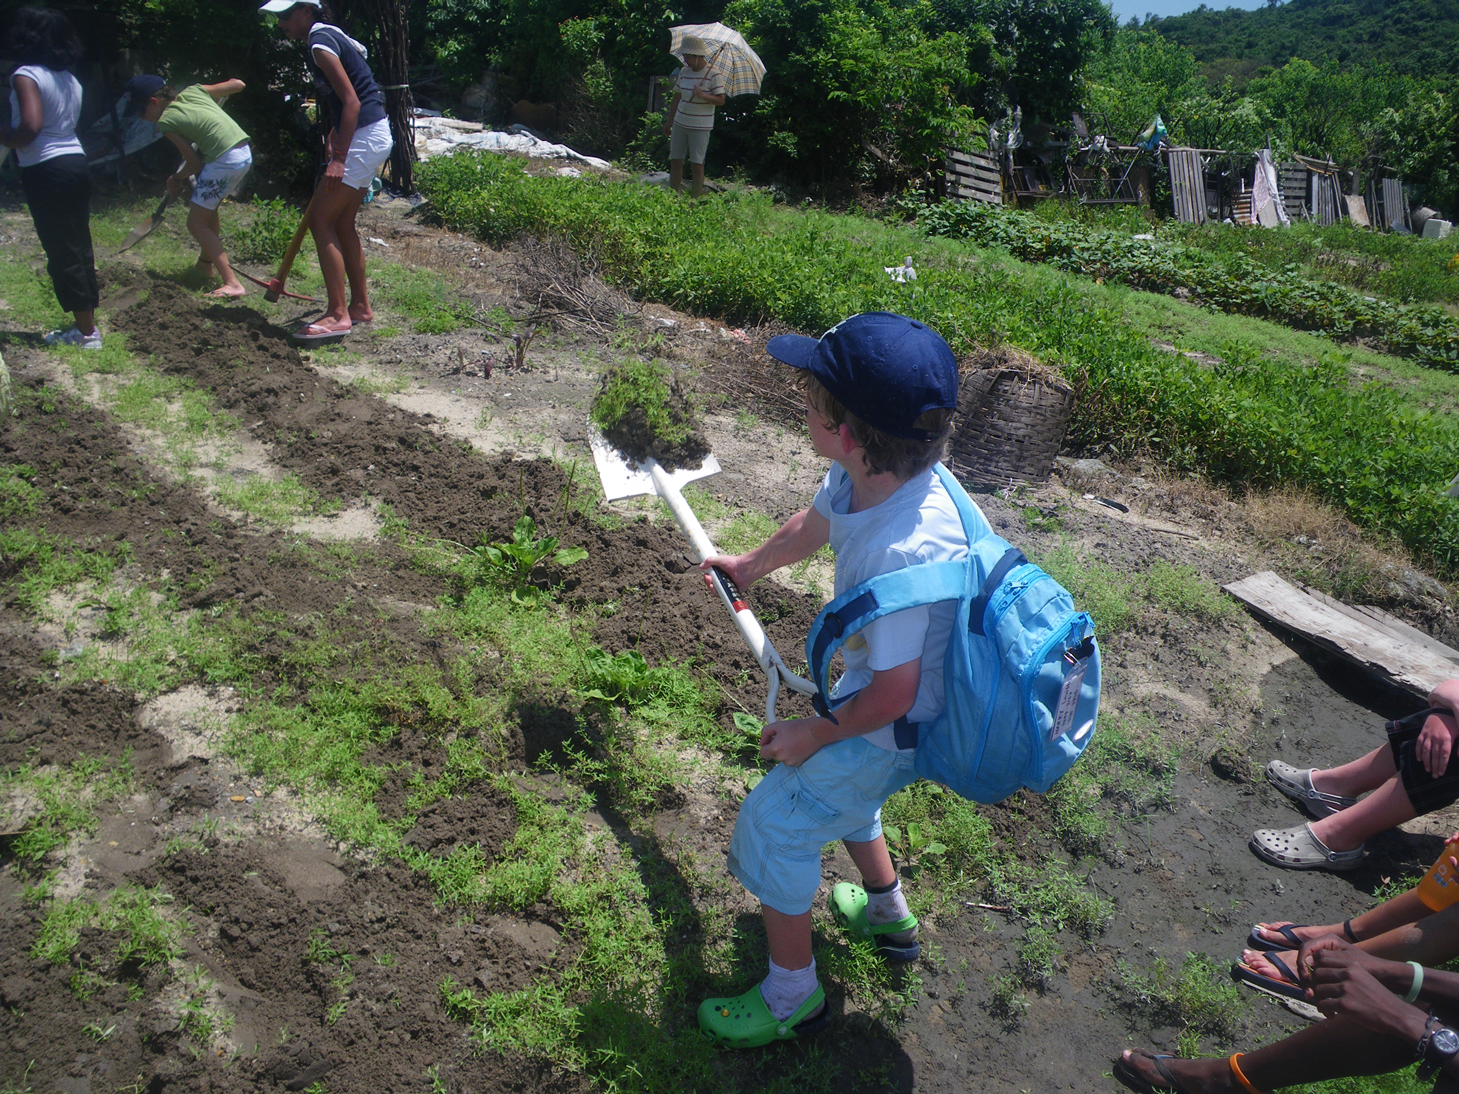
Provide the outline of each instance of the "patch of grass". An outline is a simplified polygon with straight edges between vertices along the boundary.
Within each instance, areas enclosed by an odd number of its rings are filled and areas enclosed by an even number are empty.
[[[428,270],[396,263],[381,261],[371,265],[372,294],[378,303],[413,320],[414,329],[419,333],[440,334],[455,331],[463,325],[462,314],[469,310],[469,305],[458,298],[456,291],[444,280]]]
[[[409,386],[409,380],[403,376],[387,376],[374,373],[357,376],[350,384],[358,391],[366,395],[397,394],[406,390]]]
[[[717,545],[724,554],[742,554],[760,545],[778,529],[778,525],[769,517],[754,511],[747,511],[736,517],[716,533]]]
[[[1181,1026],[1177,1051],[1182,1056],[1196,1055],[1202,1037],[1213,1036],[1226,1043],[1234,1036],[1247,1009],[1247,1001],[1220,964],[1199,953],[1187,953],[1178,974],[1172,975],[1167,961],[1162,957],[1155,958],[1148,975],[1137,973],[1124,963],[1120,965],[1121,987],[1134,1004],[1162,1023]]]
[[[1150,603],[1159,609],[1196,618],[1208,623],[1216,623],[1236,612],[1236,602],[1225,594],[1206,577],[1190,565],[1157,560],[1144,573],[1145,594]]]
[[[104,757],[80,756],[70,764],[57,767],[25,765],[0,776],[0,789],[13,801],[34,801],[38,806],[25,820],[23,832],[11,842],[11,850],[17,857],[33,866],[39,863],[52,851],[64,845],[77,833],[94,831],[97,824],[96,809],[99,805],[129,791],[133,784],[134,774],[129,747],[115,764]]]
[[[1071,544],[1064,543],[1037,561],[1041,567],[1072,594],[1077,606],[1092,615],[1098,633],[1105,636],[1117,634],[1131,627],[1138,617],[1137,603],[1140,598],[1140,577],[1136,574],[1124,574],[1104,562],[1081,556]]]
[[[245,512],[267,523],[285,526],[302,517],[329,515],[340,511],[343,505],[339,499],[325,499],[305,484],[293,472],[276,481],[254,475],[242,480],[219,479],[215,487],[215,494],[222,505]]]
[[[1107,711],[1083,756],[1044,796],[1054,815],[1053,831],[1071,854],[1082,855],[1098,853],[1121,815],[1138,815],[1169,806],[1176,756],[1148,717],[1122,718]]]

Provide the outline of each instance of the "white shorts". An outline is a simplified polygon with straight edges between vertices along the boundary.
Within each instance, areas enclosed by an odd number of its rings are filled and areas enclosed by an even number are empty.
[[[253,161],[249,145],[244,143],[227,151],[216,159],[205,164],[196,177],[191,203],[208,210],[215,210],[226,197],[233,194],[251,169]]]
[[[393,144],[388,118],[383,118],[376,122],[355,130],[344,164],[343,186],[358,189],[367,189],[390,156]]]
[[[700,129],[683,126],[676,122],[671,128],[669,160],[681,160],[688,158],[691,163],[703,165],[712,129]]]

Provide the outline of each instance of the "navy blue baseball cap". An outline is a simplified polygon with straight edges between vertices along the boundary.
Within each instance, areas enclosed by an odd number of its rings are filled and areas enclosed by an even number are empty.
[[[958,364],[949,346],[941,336],[919,321],[891,312],[864,312],[846,319],[817,339],[799,335],[781,335],[769,340],[765,350],[779,361],[809,371],[839,403],[858,418],[886,434],[902,439],[935,440],[937,435],[915,428],[915,422],[925,411],[956,408],[958,389]]]
[[[125,117],[136,117],[145,107],[148,101],[167,84],[161,76],[144,74],[131,77],[123,89],[128,101],[122,110]]]

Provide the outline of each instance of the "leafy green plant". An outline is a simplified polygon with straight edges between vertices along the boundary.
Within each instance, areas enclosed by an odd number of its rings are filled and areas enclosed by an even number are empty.
[[[276,263],[282,258],[289,244],[302,213],[294,208],[282,198],[262,199],[255,197],[250,207],[252,215],[245,225],[230,234],[230,250],[235,260],[264,263]]]
[[[631,703],[643,698],[652,681],[652,671],[641,653],[636,650],[625,650],[611,656],[598,647],[591,647],[583,653],[584,671],[590,686],[578,692],[583,698],[611,702],[625,701]]]
[[[511,541],[491,543],[483,531],[479,546],[468,549],[483,563],[505,577],[513,586],[513,598],[524,601],[532,598],[536,592],[529,593],[531,576],[537,566],[548,559],[559,566],[568,566],[586,559],[589,552],[580,546],[560,547],[558,538],[553,536],[538,536],[536,524],[530,515],[525,514],[516,521]]]
[[[904,829],[894,824],[883,824],[883,832],[889,849],[906,864],[907,869],[914,875],[920,870],[924,859],[929,856],[937,857],[947,853],[947,846],[936,839],[930,825],[926,830],[919,822],[908,822]]]

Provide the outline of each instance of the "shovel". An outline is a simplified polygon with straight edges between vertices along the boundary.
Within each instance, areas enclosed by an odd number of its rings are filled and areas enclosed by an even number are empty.
[[[293,237],[285,252],[278,271],[274,278],[265,281],[244,272],[245,277],[266,289],[265,300],[274,304],[283,296],[318,303],[316,298],[301,295],[287,291],[284,286],[302,244],[303,237],[308,227],[308,219],[314,200],[313,194],[302,215]]]
[[[165,211],[174,199],[172,194],[168,193],[162,199],[149,219],[136,227],[126,236],[118,253],[126,251],[150,234],[161,222]]]
[[[667,472],[655,459],[647,458],[636,468],[595,429],[590,435],[590,443],[606,498],[610,501],[645,495],[657,496],[665,502],[697,553],[699,562],[718,553],[682,495],[682,487],[690,482],[719,473],[720,465],[712,454],[706,457],[701,467]],[[790,672],[732,579],[716,566],[711,571],[713,585],[752,653],[767,676],[769,687],[766,706],[766,724],[776,721],[776,705],[781,683],[807,696],[816,695],[817,685]]]

